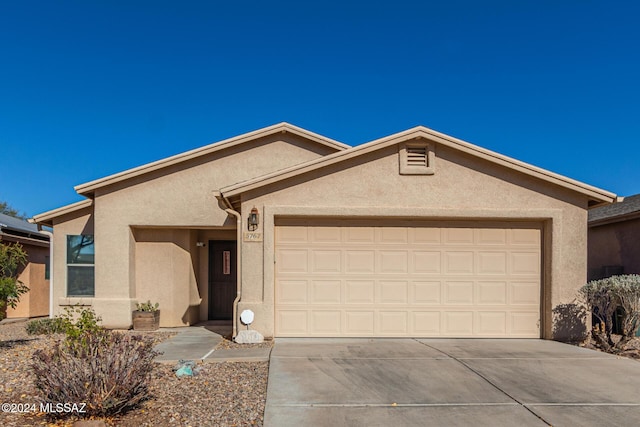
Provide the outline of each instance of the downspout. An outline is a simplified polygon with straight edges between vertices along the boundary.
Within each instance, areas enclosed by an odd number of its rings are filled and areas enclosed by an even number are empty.
[[[241,251],[242,229],[242,222],[240,213],[233,209],[232,205],[228,199],[218,191],[215,191],[214,194],[217,199],[222,200],[227,207],[225,210],[226,213],[235,217],[236,219],[237,242],[236,267],[237,285],[236,283],[237,295],[233,302],[232,339],[234,339],[237,335],[237,318],[238,304],[241,298]]]
[[[53,233],[46,230],[40,230],[40,232],[48,236],[49,236],[49,283],[49,318],[53,318],[54,304],[54,296],[53,289],[54,282],[53,265],[54,244]]]

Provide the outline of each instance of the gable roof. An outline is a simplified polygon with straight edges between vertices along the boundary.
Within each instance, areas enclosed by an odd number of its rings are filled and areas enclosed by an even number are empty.
[[[58,208],[36,215],[32,219],[28,220],[36,224],[41,224],[53,227],[53,219],[71,213],[75,212],[93,205],[93,199],[86,199],[81,201]]]
[[[324,146],[328,147],[337,151],[341,151],[350,148],[350,146],[323,136],[284,122],[278,124],[263,128],[211,144],[163,159],[137,167],[89,182],[75,186],[74,188],[76,192],[87,197],[91,197],[96,189],[103,187],[170,166],[241,144],[263,137],[282,132],[287,132]]]
[[[590,226],[602,225],[608,223],[622,221],[640,217],[640,194],[625,197],[621,202],[611,205],[600,207],[589,211],[588,218],[589,227]]]
[[[559,186],[573,190],[588,196],[590,207],[616,202],[616,195],[612,193],[503,155],[422,126],[418,126],[413,128],[339,152],[279,171],[222,188],[220,191],[224,197],[229,198],[239,195],[244,192],[259,188],[338,163],[406,141],[418,138],[423,138],[447,146],[474,156]]]

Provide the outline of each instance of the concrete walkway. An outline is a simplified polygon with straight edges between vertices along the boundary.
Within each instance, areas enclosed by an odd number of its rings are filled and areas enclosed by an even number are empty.
[[[340,339],[278,339],[271,356],[264,426],[334,425],[363,426],[550,426],[640,426],[640,362],[551,341],[537,340],[484,340]]]
[[[177,331],[176,335],[157,345],[154,349],[163,353],[154,360],[157,362],[174,364],[181,360],[188,360],[204,362],[228,362],[232,361],[241,362],[268,361],[270,356],[271,348],[215,349],[215,348],[223,339],[221,335],[215,332],[216,328],[205,325],[189,327],[168,329],[166,330]]]

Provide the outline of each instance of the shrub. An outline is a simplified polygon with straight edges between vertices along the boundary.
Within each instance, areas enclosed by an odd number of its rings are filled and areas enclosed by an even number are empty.
[[[80,339],[83,335],[84,332],[97,332],[103,329],[99,324],[102,320],[100,316],[97,316],[94,309],[76,305],[72,307],[65,307],[63,314],[57,316],[61,323],[68,340]]]
[[[39,350],[33,354],[32,366],[35,377],[35,385],[42,401],[56,403],[87,403],[84,416],[108,416],[123,412],[134,407],[149,397],[148,380],[153,367],[153,359],[159,354],[152,349],[153,343],[149,337],[145,337],[102,330],[94,331],[88,330],[81,333],[77,340],[62,340],[49,349]],[[80,341],[84,345],[75,345]]]
[[[608,278],[592,281],[588,283],[579,290],[597,321],[592,330],[592,335],[597,345],[606,351],[616,353],[624,349],[625,344],[634,337],[640,325],[640,275],[633,274],[629,275],[612,276]],[[616,342],[612,339],[613,317],[618,307],[622,307],[622,338]]]
[[[30,335],[47,335],[59,333],[65,333],[66,330],[63,321],[58,316],[53,318],[48,318],[32,320],[26,324],[26,332]]]
[[[28,292],[29,288],[17,279],[20,268],[27,264],[27,255],[23,248],[19,243],[13,244],[8,244],[0,243],[0,321],[4,318],[6,307],[15,308],[20,298],[20,296]]]

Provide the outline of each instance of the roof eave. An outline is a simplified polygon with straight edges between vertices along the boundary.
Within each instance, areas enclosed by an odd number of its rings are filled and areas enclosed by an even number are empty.
[[[49,247],[49,241],[48,236],[44,235],[41,236],[46,237],[46,240],[32,237],[15,235],[14,234],[6,233],[0,231],[0,241],[7,241],[16,242],[24,244],[28,244],[36,246]]]
[[[589,227],[595,227],[619,222],[640,219],[640,211],[633,211],[635,212],[630,212],[614,216],[589,221],[588,224]]]
[[[57,218],[92,206],[94,201],[91,199],[87,199],[49,211],[36,215],[28,221],[36,224],[49,226],[53,228],[53,220]]]

